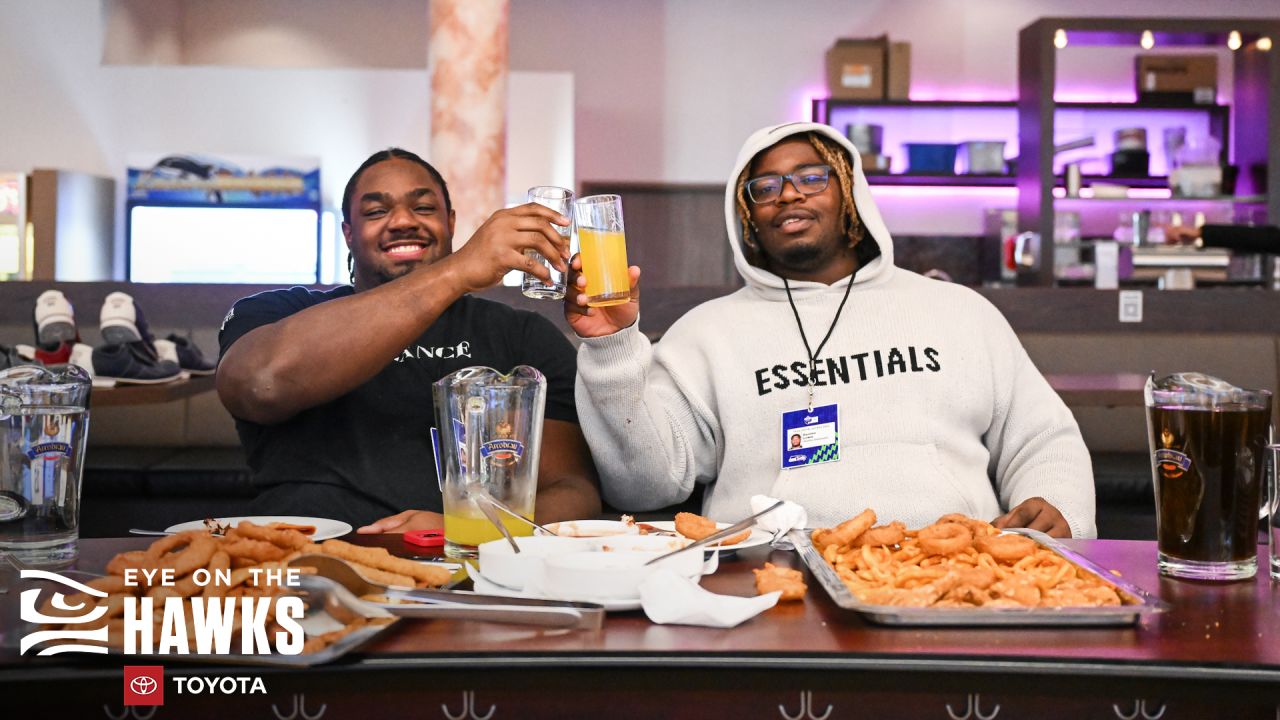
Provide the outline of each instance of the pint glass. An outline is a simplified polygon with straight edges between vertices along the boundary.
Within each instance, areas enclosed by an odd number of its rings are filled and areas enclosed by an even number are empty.
[[[1256,575],[1259,511],[1265,496],[1264,475],[1272,402],[1270,392],[1239,389],[1222,380],[1197,373],[1185,373],[1148,381],[1145,392],[1156,509],[1159,571],[1164,575],[1203,580],[1229,581],[1250,578]]]
[[[68,564],[77,557],[81,490],[88,425],[88,403],[92,380],[82,368],[71,364],[59,372],[34,365],[20,365],[0,371],[0,551],[12,553],[19,561],[38,566],[55,567]]]
[[[574,204],[583,274],[586,280],[587,305],[593,307],[606,307],[630,301],[630,287],[621,197],[617,195],[596,195],[580,199]]]

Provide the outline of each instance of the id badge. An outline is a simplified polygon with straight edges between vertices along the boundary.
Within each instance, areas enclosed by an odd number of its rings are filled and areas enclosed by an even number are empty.
[[[839,461],[838,405],[817,406],[811,410],[805,409],[782,413],[782,434],[781,469],[790,469],[802,466]]]

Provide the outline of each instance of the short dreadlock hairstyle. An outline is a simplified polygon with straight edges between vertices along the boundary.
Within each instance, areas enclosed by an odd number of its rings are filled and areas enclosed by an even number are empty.
[[[851,247],[863,240],[864,232],[852,195],[854,182],[851,159],[848,151],[834,140],[816,132],[809,131],[784,138],[803,137],[812,145],[825,164],[829,165],[839,182],[844,231]],[[750,217],[746,186],[754,159],[741,172],[736,183],[736,207],[741,228],[745,254],[750,264],[759,265],[758,244],[754,241],[755,233]]]

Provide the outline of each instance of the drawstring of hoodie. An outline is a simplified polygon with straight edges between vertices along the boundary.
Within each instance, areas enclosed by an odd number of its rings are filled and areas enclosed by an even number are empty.
[[[812,412],[813,408],[814,387],[816,382],[816,360],[832,334],[848,298],[857,273],[857,267],[850,276],[847,287],[829,328],[816,350],[811,350],[798,310],[794,302],[787,278],[783,277],[784,285],[789,303],[792,310],[809,359],[808,406],[808,412]]]

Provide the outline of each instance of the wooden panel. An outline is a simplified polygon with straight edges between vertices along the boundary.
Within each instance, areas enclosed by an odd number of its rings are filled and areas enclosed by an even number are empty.
[[[589,181],[582,184],[582,195],[610,193],[623,196],[629,262],[642,268],[646,287],[683,286],[714,286],[739,287],[742,283],[735,269],[724,223],[724,185],[679,185]]]

